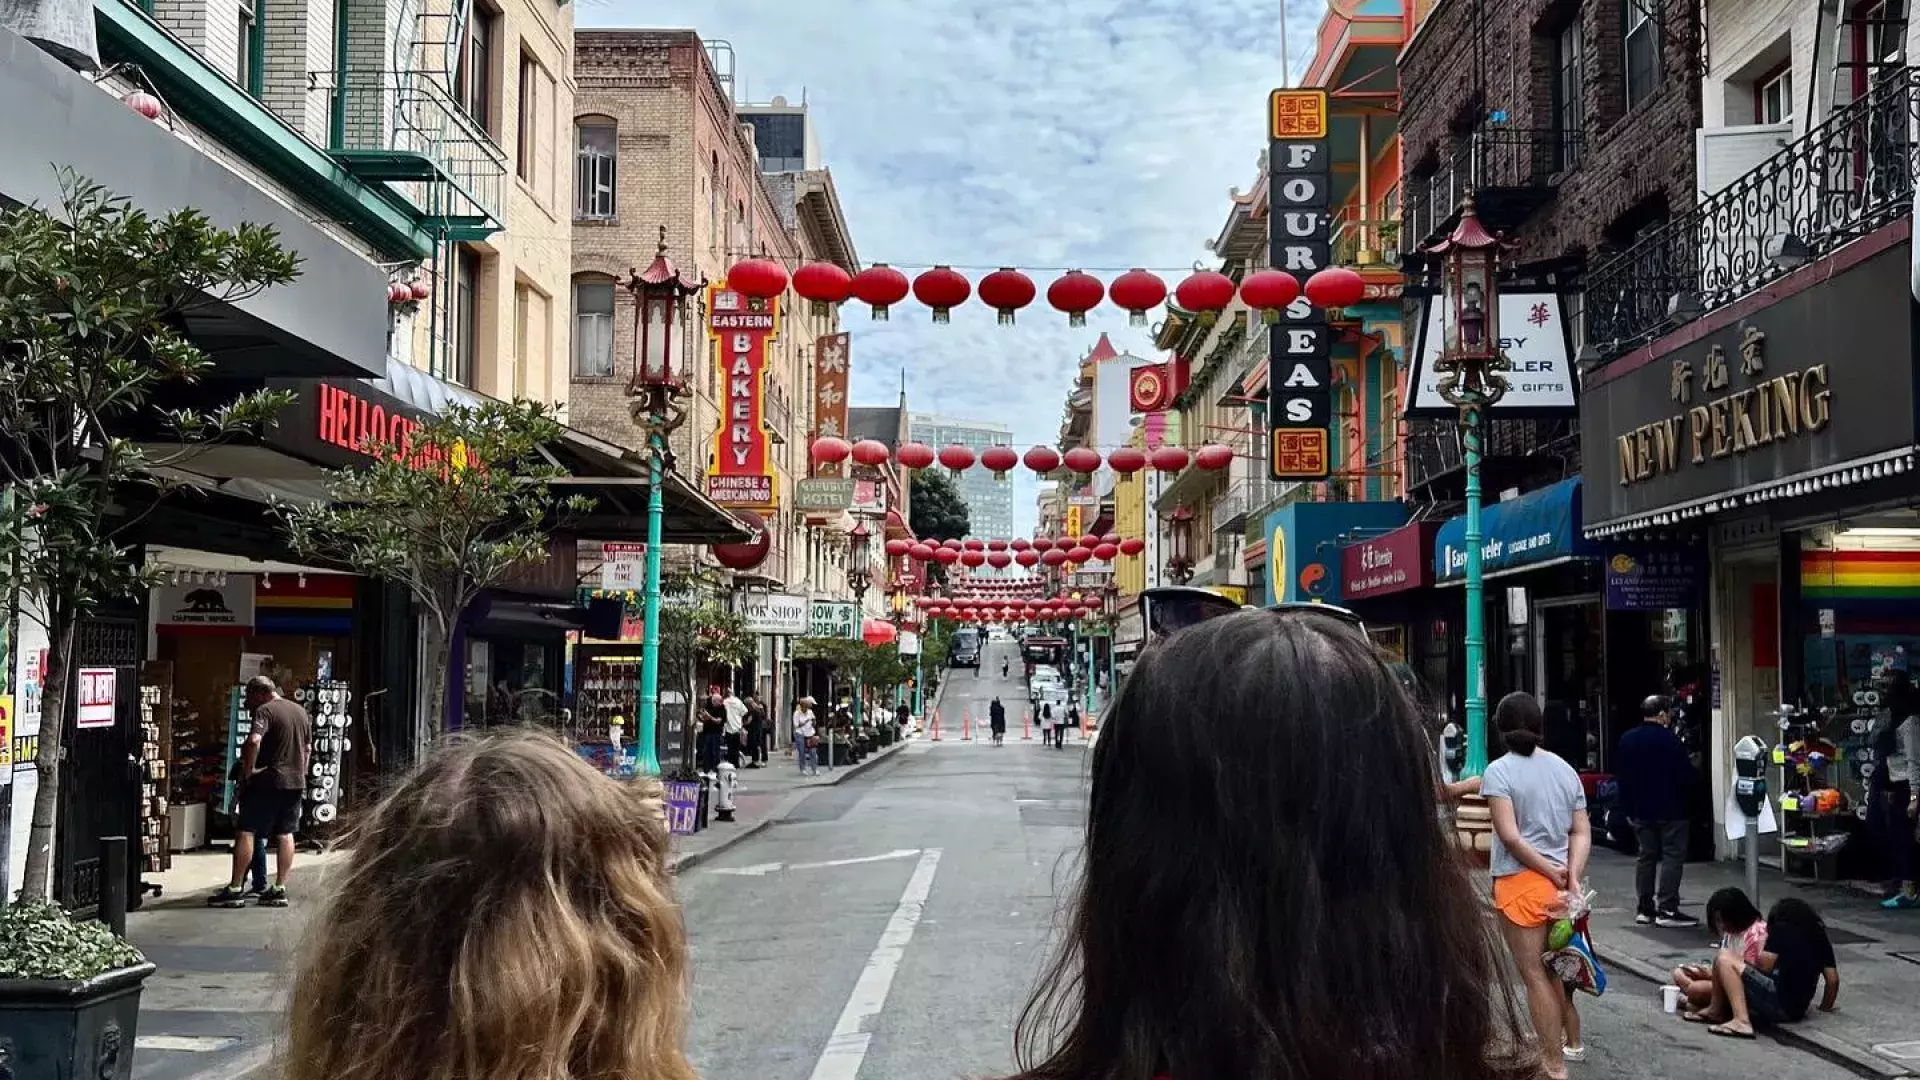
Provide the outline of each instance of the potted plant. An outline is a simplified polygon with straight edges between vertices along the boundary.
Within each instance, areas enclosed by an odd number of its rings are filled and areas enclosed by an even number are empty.
[[[131,1080],[141,984],[156,968],[138,950],[98,923],[76,922],[57,906],[20,903],[0,909],[0,1075],[27,1077],[52,1076]]]

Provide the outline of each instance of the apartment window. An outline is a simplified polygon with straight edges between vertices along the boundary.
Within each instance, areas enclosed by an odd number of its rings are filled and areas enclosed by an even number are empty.
[[[586,378],[604,378],[613,376],[613,348],[614,282],[603,279],[580,279],[574,283],[574,375]]]
[[[515,289],[514,328],[514,369],[512,375],[512,394],[514,399],[524,399],[527,395],[527,383],[531,365],[530,346],[530,325],[532,301],[532,290],[528,285],[518,284]]]
[[[616,214],[615,187],[617,163],[617,128],[615,122],[605,117],[578,120],[577,125],[575,216],[582,219],[611,220]]]
[[[1789,122],[1792,115],[1793,99],[1792,72],[1790,62],[1772,75],[1763,77],[1755,82],[1755,122],[1761,124],[1780,124]]]
[[[1584,129],[1584,88],[1583,65],[1584,44],[1582,28],[1577,19],[1561,30],[1557,37],[1555,51],[1554,116],[1559,145],[1559,166],[1566,169],[1578,161],[1582,145],[1581,135]]]
[[[534,178],[538,125],[541,72],[538,62],[530,55],[523,53],[520,59],[518,78],[516,148],[516,169],[519,179],[531,183]]]
[[[479,288],[481,268],[479,253],[461,246],[456,253],[455,289],[453,323],[454,344],[452,369],[448,373],[449,380],[467,387],[474,386],[479,340]]]
[[[1653,16],[1653,8],[1661,0],[1623,0],[1625,16],[1625,32],[1624,36],[1626,105],[1629,110],[1651,96],[1658,89],[1662,76],[1660,57],[1659,27]]]
[[[493,86],[491,78],[494,46],[499,18],[497,13],[477,2],[472,5],[469,25],[466,30],[455,76],[455,94],[462,108],[485,132],[493,133],[493,112],[491,107]]]
[[[260,96],[263,41],[259,16],[258,0],[240,0],[237,7],[235,79],[238,85],[255,97]]]
[[[710,156],[710,167],[708,177],[708,220],[709,228],[708,245],[710,249],[719,248],[722,225],[720,195],[720,179],[717,152],[712,152]]]

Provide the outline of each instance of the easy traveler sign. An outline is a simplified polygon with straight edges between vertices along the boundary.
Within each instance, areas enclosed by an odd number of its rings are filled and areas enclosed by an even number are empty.
[[[1482,568],[1488,574],[1596,554],[1578,533],[1582,479],[1574,477],[1510,500],[1491,504],[1482,511]],[[1467,553],[1465,544],[1466,520],[1463,516],[1451,519],[1440,529],[1435,545],[1435,579],[1443,582],[1464,578]]]
[[[746,298],[717,284],[708,288],[708,328],[723,385],[722,414],[714,435],[712,462],[707,478],[708,496],[723,506],[761,509],[778,507],[764,408],[771,343],[779,334],[779,298],[764,300],[764,308],[751,308]]]
[[[1328,140],[1328,94],[1323,90],[1274,90],[1269,99],[1270,264],[1302,281],[1331,264],[1331,149]],[[1294,300],[1270,329],[1268,400],[1270,476],[1276,480],[1319,480],[1330,473],[1331,377],[1332,332],[1325,312],[1301,296]]]

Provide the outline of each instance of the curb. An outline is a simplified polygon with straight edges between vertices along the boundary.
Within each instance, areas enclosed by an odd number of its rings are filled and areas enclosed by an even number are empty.
[[[794,788],[778,807],[766,817],[742,826],[724,840],[702,850],[675,856],[669,859],[667,869],[670,874],[678,874],[695,867],[729,850],[786,818],[810,790],[838,785],[888,759],[909,744],[912,740],[894,743],[853,766],[840,767],[833,776],[822,783]]]
[[[1830,1059],[1864,1075],[1893,1079],[1910,1077],[1914,1074],[1873,1052],[1822,1032],[1801,1029],[1793,1025],[1776,1025],[1767,1032],[1779,1041]],[[1670,973],[1661,971],[1653,965],[1624,953],[1595,944],[1594,952],[1603,962],[1657,986],[1668,985]]]

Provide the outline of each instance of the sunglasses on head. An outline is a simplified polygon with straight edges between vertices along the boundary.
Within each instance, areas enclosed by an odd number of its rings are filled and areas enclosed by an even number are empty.
[[[1315,602],[1288,601],[1257,609],[1244,606],[1221,594],[1207,589],[1189,586],[1171,586],[1145,589],[1140,593],[1144,622],[1151,639],[1157,639],[1213,618],[1245,610],[1264,610],[1280,613],[1309,612],[1337,619],[1365,633],[1365,624],[1358,614],[1344,607]]]

